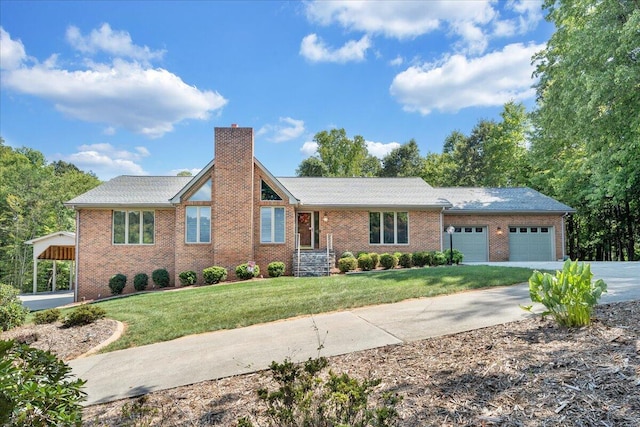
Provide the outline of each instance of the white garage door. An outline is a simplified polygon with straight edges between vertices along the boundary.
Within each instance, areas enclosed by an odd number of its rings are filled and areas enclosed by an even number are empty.
[[[509,227],[509,261],[554,261],[554,254],[553,241],[554,231],[553,227],[519,227]]]
[[[459,250],[464,256],[463,262],[475,262],[488,261],[488,252],[487,227],[479,226],[468,227],[454,225],[455,231],[452,236],[453,248]],[[444,231],[444,250],[449,249],[450,245],[449,234]]]

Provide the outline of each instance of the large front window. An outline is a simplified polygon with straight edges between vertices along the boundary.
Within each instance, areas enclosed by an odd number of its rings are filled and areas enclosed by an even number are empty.
[[[261,207],[261,235],[260,239],[261,243],[285,243],[285,211],[284,207]]]
[[[210,243],[211,227],[211,208],[208,206],[186,206],[186,236],[185,238],[187,243]]]
[[[408,212],[369,212],[370,228],[370,244],[408,244]]]
[[[155,232],[154,228],[155,219],[154,211],[113,211],[113,244],[130,244],[134,245],[143,244],[153,244]]]

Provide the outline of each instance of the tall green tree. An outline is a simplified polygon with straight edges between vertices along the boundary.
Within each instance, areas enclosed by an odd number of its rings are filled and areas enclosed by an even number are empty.
[[[424,159],[421,157],[418,145],[414,138],[409,141],[394,149],[383,158],[382,162],[383,166],[378,175],[382,177],[396,177],[400,176],[411,177],[420,176],[424,166]]]
[[[347,137],[345,128],[319,132],[315,135],[314,140],[317,144],[317,150],[319,158],[323,164],[327,167],[327,176],[342,177],[362,176],[363,164],[369,153],[368,152],[364,138],[358,135],[351,139]]]

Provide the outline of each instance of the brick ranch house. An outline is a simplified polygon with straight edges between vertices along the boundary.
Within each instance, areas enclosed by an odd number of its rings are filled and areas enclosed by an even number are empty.
[[[67,202],[76,212],[76,300],[101,298],[109,295],[108,280],[113,274],[122,273],[129,278],[125,292],[131,291],[134,274],[142,272],[149,274],[158,267],[167,269],[175,287],[180,271],[196,270],[200,283],[202,270],[213,265],[225,266],[232,277],[237,265],[253,260],[265,274],[268,262],[284,261],[288,275],[313,274],[313,257],[322,261],[314,273],[327,274],[327,265],[335,262],[335,255],[344,251],[393,252],[412,252],[422,250],[443,250],[449,247],[448,226],[454,226],[453,246],[463,252],[467,261],[554,260],[564,258],[564,219],[573,209],[529,188],[433,188],[419,178],[318,178],[298,177],[276,178],[254,157],[253,129],[234,126],[215,129],[215,158],[195,176],[123,176],[117,177]]]

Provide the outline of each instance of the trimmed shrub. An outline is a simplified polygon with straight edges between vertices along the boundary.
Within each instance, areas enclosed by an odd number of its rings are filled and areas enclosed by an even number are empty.
[[[223,267],[217,266],[213,266],[203,270],[203,278],[205,283],[209,285],[212,284],[216,284],[227,279],[227,269]]]
[[[148,284],[148,275],[145,273],[139,273],[134,276],[134,289],[137,291],[144,291],[146,288]]]
[[[433,251],[430,253],[431,257],[431,266],[435,266],[444,265],[447,263],[447,259],[442,251]]]
[[[341,258],[355,258],[353,253],[350,251],[344,251],[340,257]]]
[[[197,275],[195,271],[185,271],[180,273],[179,276],[179,280],[182,286],[186,286],[193,285],[197,282]]]
[[[260,272],[259,265],[255,264],[252,269],[247,262],[243,264],[239,265],[235,268],[236,277],[241,280],[248,280],[259,276]]]
[[[446,263],[450,263],[449,262],[451,255],[452,252],[453,254],[453,264],[457,264],[456,265],[461,263],[464,257],[464,255],[457,249],[453,249],[453,253],[450,249],[448,249],[444,251],[444,255],[446,259]]]
[[[92,323],[99,319],[104,318],[106,314],[105,310],[101,307],[89,304],[83,304],[78,307],[67,315],[63,322],[64,327],[70,327],[87,325]]]
[[[23,324],[29,311],[27,307],[23,306],[18,296],[19,293],[17,289],[12,286],[6,284],[0,283],[0,327],[2,331],[6,331],[12,328]]]
[[[42,311],[36,312],[34,316],[34,323],[39,325],[42,324],[48,324],[53,323],[60,319],[61,315],[60,310],[56,308],[51,308],[53,309],[49,309]]]
[[[370,258],[371,257],[373,265],[372,269],[376,269],[379,263],[379,261],[380,257],[378,253],[374,252],[369,253]]]
[[[167,270],[163,268],[159,269],[157,269],[152,272],[152,279],[155,285],[162,288],[167,287],[170,285],[170,278],[169,274]]]
[[[371,257],[368,253],[362,253],[358,256],[357,261],[358,268],[359,268],[364,271],[369,271],[373,269],[373,261]]]
[[[269,277],[279,277],[283,275],[285,271],[285,266],[284,262],[275,261],[268,264],[268,273]]]
[[[82,388],[86,381],[79,379],[74,379],[70,367],[50,352],[37,349],[10,341],[0,341],[0,411],[0,425],[21,427],[32,426],[80,426],[82,422],[82,408],[81,403],[87,395]]]
[[[349,257],[341,258],[338,261],[338,266],[339,270],[343,273],[346,273],[347,271],[351,271],[356,269],[358,265],[356,258],[352,256],[353,257]]]
[[[431,264],[431,256],[429,252],[425,251],[420,251],[413,253],[412,258],[413,264],[418,267],[423,267]]]
[[[109,286],[112,295],[121,295],[126,285],[127,279],[126,275],[118,273],[112,276],[109,280]]]
[[[394,255],[387,253],[385,253],[380,256],[380,265],[385,269],[391,269],[395,268],[398,264],[398,258]]]
[[[398,258],[398,262],[401,267],[406,268],[411,268],[413,265],[412,253],[402,253]]]

